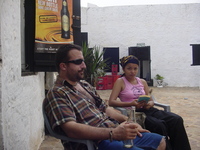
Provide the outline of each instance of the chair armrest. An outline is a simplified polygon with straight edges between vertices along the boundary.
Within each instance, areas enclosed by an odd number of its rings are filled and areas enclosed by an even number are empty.
[[[155,107],[156,106],[161,107],[165,110],[163,111],[170,112],[171,112],[170,106],[166,104],[164,104],[157,102],[154,96],[152,94],[151,96],[154,102]]]
[[[154,102],[155,107],[156,106],[161,107],[165,110],[164,111],[168,112],[172,112],[171,111],[170,105],[164,104],[157,102],[154,96],[152,94],[151,96]],[[121,107],[114,107],[114,109],[119,110],[122,114],[127,116],[127,112],[125,108]]]
[[[127,112],[125,108],[121,107],[112,107],[115,109],[120,111],[123,115],[127,116]]]
[[[154,105],[160,107],[164,108],[164,111],[169,112],[171,111],[170,106],[166,104],[162,104],[157,102],[154,102]]]

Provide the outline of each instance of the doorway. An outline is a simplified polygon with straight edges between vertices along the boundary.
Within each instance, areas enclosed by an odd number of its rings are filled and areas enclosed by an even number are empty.
[[[129,47],[128,50],[129,55],[133,55],[137,57],[139,59],[140,67],[138,74],[138,78],[139,77],[146,80],[149,86],[153,86],[153,80],[151,78],[151,63],[150,50],[150,46],[143,46],[141,47]]]

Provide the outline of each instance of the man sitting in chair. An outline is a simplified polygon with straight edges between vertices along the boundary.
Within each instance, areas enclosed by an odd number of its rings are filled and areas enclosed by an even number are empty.
[[[96,144],[99,150],[124,150],[123,144],[123,140],[131,139],[134,140],[134,146],[129,150],[145,150],[150,149],[165,150],[166,144],[164,139],[161,135],[154,133],[149,133],[149,131],[144,129],[139,125],[135,123],[126,123],[127,117],[117,112],[112,108],[107,106],[104,101],[100,98],[96,91],[90,84],[83,80],[84,75],[84,71],[86,68],[82,52],[82,48],[76,45],[67,44],[60,47],[56,55],[56,66],[59,74],[56,81],[54,85],[48,92],[44,101],[44,108],[49,119],[53,130],[59,133],[64,133],[69,137],[79,139],[84,139],[93,140]],[[68,146],[72,143],[67,143],[67,147],[74,147],[72,146]]]

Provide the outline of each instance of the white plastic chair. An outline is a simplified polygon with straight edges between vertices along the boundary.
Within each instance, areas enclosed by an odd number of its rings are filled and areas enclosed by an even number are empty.
[[[88,150],[96,150],[94,142],[91,140],[86,140],[78,139],[70,138],[66,136],[59,134],[54,131],[53,131],[51,127],[47,116],[44,110],[44,105],[43,108],[43,115],[45,124],[48,131],[50,135],[58,139],[69,142],[83,143],[84,144],[87,146]]]

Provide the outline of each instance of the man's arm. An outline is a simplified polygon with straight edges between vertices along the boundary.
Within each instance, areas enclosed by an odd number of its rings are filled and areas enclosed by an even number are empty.
[[[106,109],[106,114],[110,117],[116,120],[121,123],[122,122],[126,121],[128,118],[128,117],[122,114],[117,110],[116,110],[113,108],[108,106]]]
[[[123,123],[118,126],[119,127],[113,128],[109,128],[95,127],[83,124],[77,123],[73,121],[69,121],[61,125],[61,127],[64,131],[68,137],[80,139],[97,140],[104,140],[108,139],[119,140],[134,139],[136,136],[138,131],[137,130],[137,125],[130,123],[132,124],[127,124]],[[109,133],[112,132],[112,135]]]
[[[95,140],[99,140],[108,139],[110,138],[109,136],[109,132],[112,130],[108,128],[99,128],[83,124],[77,123],[73,121],[68,121],[70,122],[67,122],[61,125],[61,127],[65,132],[68,137],[75,138],[84,139]]]

